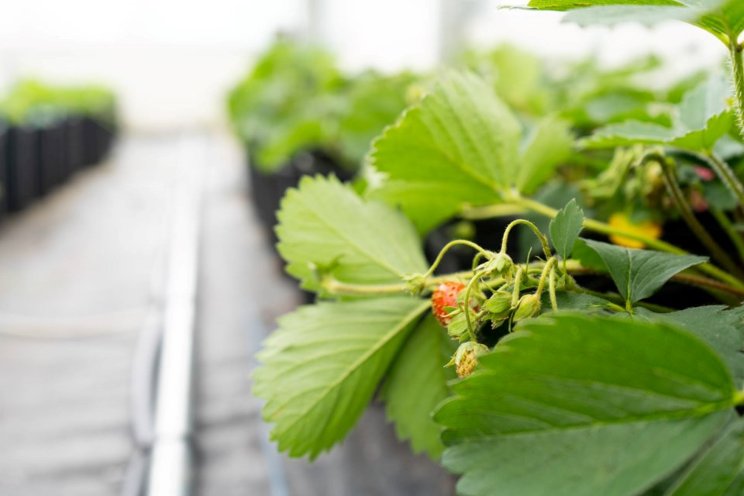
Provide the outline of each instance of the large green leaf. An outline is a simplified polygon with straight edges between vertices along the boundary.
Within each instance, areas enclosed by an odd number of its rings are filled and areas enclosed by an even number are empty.
[[[730,310],[723,306],[701,306],[668,313],[653,313],[640,308],[638,316],[641,318],[674,324],[684,328],[702,339],[718,352],[721,357],[729,367],[738,387],[744,386],[744,307],[737,307]]]
[[[739,0],[584,0],[580,1],[570,0],[530,0],[529,6],[537,9],[554,10],[574,10],[564,18],[569,22],[575,22],[582,25],[597,24],[614,24],[628,22],[639,22],[647,25],[669,20],[679,20],[692,23],[708,31],[728,45],[730,39],[736,39],[744,28],[744,4]]]
[[[456,349],[453,342],[433,317],[429,316],[418,325],[406,342],[392,366],[381,393],[386,405],[387,416],[395,423],[397,435],[401,439],[409,439],[414,452],[425,452],[433,459],[439,458],[443,449],[441,441],[441,427],[432,420],[431,414],[435,407],[449,395],[449,388],[447,382],[455,377],[454,369],[444,367]]]
[[[712,445],[702,452],[680,477],[672,487],[667,490],[664,496],[731,496],[740,495],[743,488],[741,480],[744,476],[744,420],[738,419],[733,421],[718,439]]]
[[[279,449],[293,456],[307,455],[312,459],[343,438],[359,418],[372,397],[382,378],[413,326],[428,307],[428,303],[415,298],[397,297],[344,302],[327,302],[304,307],[279,319],[279,329],[266,340],[258,357],[262,365],[254,372],[254,393],[266,401],[263,411],[265,420],[275,424],[271,432],[271,438],[278,442]]]
[[[282,202],[282,206],[278,215],[279,223],[276,229],[280,241],[277,249],[288,263],[287,271],[302,281],[303,287],[317,291],[320,287],[315,271],[321,270],[346,283],[370,284],[400,281],[405,274],[425,271],[427,267],[415,229],[403,215],[386,205],[361,199],[356,193],[333,177],[306,177],[301,182],[298,189],[289,190]]]
[[[386,174],[387,179],[381,188],[370,191],[370,196],[383,199],[400,207],[423,233],[458,212],[463,204],[489,204],[498,198],[498,192],[511,185],[518,163],[521,129],[518,121],[484,81],[471,74],[450,73],[439,81],[434,90],[417,105],[411,108],[374,143],[371,153],[371,162],[375,169]]]
[[[687,255],[678,255],[648,250],[631,249],[592,240],[584,240],[587,246],[596,252],[602,259],[619,292],[625,300],[634,303],[652,295],[674,275],[690,267],[706,262],[706,257]]]
[[[481,357],[477,372],[452,387],[456,396],[441,407],[434,418],[446,427],[444,465],[463,475],[457,486],[462,495],[480,495],[625,496],[641,493],[682,465],[725,425],[734,404],[735,388],[727,368],[713,350],[695,336],[669,325],[578,314],[562,314],[525,321],[515,333],[502,340],[491,354]]]

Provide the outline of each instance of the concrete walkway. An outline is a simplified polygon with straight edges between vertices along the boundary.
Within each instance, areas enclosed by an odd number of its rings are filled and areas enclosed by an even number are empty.
[[[198,319],[197,421],[195,443],[198,457],[197,494],[215,496],[250,495],[290,496],[405,495],[452,495],[452,478],[426,459],[410,455],[407,446],[396,441],[380,407],[373,407],[343,445],[312,464],[279,456],[267,439],[267,427],[260,421],[260,405],[250,392],[250,370],[254,365],[253,354],[277,316],[293,308],[299,299],[293,285],[282,276],[249,207],[240,152],[222,135],[195,133],[170,136],[134,136],[121,143],[110,163],[86,172],[31,210],[10,220],[0,228],[0,429],[0,494],[6,496],[96,496],[120,494],[126,467],[133,448],[130,433],[130,383],[133,356],[139,336],[159,318],[174,179],[188,160],[205,160],[208,168],[205,191]]]

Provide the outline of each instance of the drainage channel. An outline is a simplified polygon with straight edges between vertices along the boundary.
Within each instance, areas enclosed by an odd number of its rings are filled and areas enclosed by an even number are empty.
[[[192,444],[193,420],[193,388],[195,372],[194,350],[196,306],[198,290],[199,241],[206,153],[193,154],[193,137],[184,136],[179,146],[177,159],[182,166],[178,178],[174,178],[170,237],[166,264],[162,314],[143,330],[134,359],[132,405],[132,429],[136,449],[131,460],[122,492],[123,496],[189,496],[193,494],[194,457]],[[206,139],[199,140],[202,151],[206,151]]]

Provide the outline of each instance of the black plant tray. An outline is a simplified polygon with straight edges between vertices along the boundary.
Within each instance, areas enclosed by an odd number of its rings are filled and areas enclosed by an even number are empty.
[[[39,180],[38,147],[39,132],[36,128],[14,126],[9,129],[7,160],[5,170],[7,182],[7,203],[8,211],[12,212],[19,211],[27,207],[40,195]]]
[[[67,178],[69,168],[66,163],[67,157],[65,146],[65,125],[63,120],[58,120],[38,129],[38,138],[37,142],[39,174],[38,181],[40,194],[45,194],[64,182]]]

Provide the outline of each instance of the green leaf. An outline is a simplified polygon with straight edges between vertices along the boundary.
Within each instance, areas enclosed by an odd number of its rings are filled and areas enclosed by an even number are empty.
[[[449,394],[448,381],[455,378],[454,369],[444,367],[455,350],[455,345],[446,332],[436,321],[433,316],[429,316],[419,324],[405,343],[392,366],[381,392],[382,398],[386,403],[387,417],[395,423],[397,435],[401,439],[410,439],[414,453],[425,452],[433,459],[438,459],[443,449],[441,438],[441,427],[432,420],[431,413]]]
[[[444,465],[454,472],[464,474],[458,484],[458,493],[469,496],[549,494],[553,496],[624,496],[642,493],[683,464],[726,424],[734,403],[735,389],[728,371],[716,354],[698,338],[669,325],[574,314],[561,314],[526,321],[496,346],[495,351],[480,358],[479,368],[472,376],[452,386],[456,396],[444,404],[434,418],[446,427]]]
[[[569,0],[531,0],[529,6],[536,9],[557,10],[575,10],[565,17],[566,22],[574,22],[581,25],[600,24],[614,24],[628,22],[637,22],[648,25],[669,20],[679,20],[692,23],[710,32],[726,44],[732,39],[737,39],[744,29],[744,6],[740,0],[585,0],[581,1]]]
[[[575,199],[572,199],[556,216],[550,223],[549,227],[551,240],[559,255],[565,260],[570,256],[574,246],[582,229],[584,218],[584,214]]]
[[[530,0],[528,6],[536,9],[557,10],[583,9],[592,6],[622,5],[643,6],[682,6],[685,4],[676,0]]]
[[[741,480],[744,476],[744,420],[738,419],[733,421],[718,439],[698,456],[670,489],[666,492],[664,496],[694,496],[709,495],[732,496],[741,494]]]
[[[600,24],[607,25],[614,25],[632,22],[639,23],[650,27],[661,22],[674,20],[691,22],[701,17],[704,11],[677,6],[648,6],[620,5],[618,6],[601,6],[578,9],[567,14],[562,20],[584,26],[588,26]]]
[[[594,250],[602,259],[620,293],[625,300],[634,303],[652,295],[674,275],[690,267],[706,262],[708,258],[691,255],[677,255],[655,251],[632,249],[592,240],[584,240],[588,247]]]
[[[569,158],[573,142],[573,137],[569,125],[566,121],[553,117],[546,117],[540,121],[529,136],[521,158],[521,165],[516,172],[516,186],[518,190],[526,194],[532,193],[554,175],[555,169]]]
[[[716,142],[727,133],[731,126],[733,117],[728,108],[728,100],[731,95],[731,83],[721,76],[713,76],[686,94],[679,108],[680,129],[687,132],[677,137],[672,144],[681,147],[695,149],[712,149]]]
[[[673,129],[658,124],[639,121],[631,120],[620,123],[607,125],[597,130],[590,136],[580,141],[580,146],[591,149],[608,148],[613,148],[621,146],[629,146],[637,144],[667,144],[674,140],[676,134]]]
[[[254,372],[254,394],[266,401],[262,412],[266,421],[274,424],[270,437],[277,442],[279,450],[288,452],[290,456],[307,456],[314,458],[342,439],[356,422],[371,399],[380,381],[413,327],[429,304],[413,298],[397,297],[344,302],[327,302],[303,307],[281,318],[278,329],[265,341],[263,350],[257,355],[262,365]]]
[[[488,84],[471,74],[451,73],[439,81],[434,90],[417,105],[411,108],[374,143],[371,153],[371,165],[388,176],[381,188],[370,191],[369,195],[400,206],[421,232],[426,232],[458,212],[463,204],[490,204],[499,198],[497,192],[511,185],[518,166],[518,146],[521,135],[520,125],[512,113],[499,99]]]
[[[726,306],[703,306],[667,313],[654,313],[639,308],[638,317],[645,319],[677,325],[698,336],[716,350],[728,366],[735,380],[737,387],[744,385],[744,334],[744,307],[739,307],[728,310]]]
[[[728,101],[731,91],[729,81],[719,76],[713,76],[685,94],[683,100],[677,109],[678,115],[675,125],[671,128],[651,123],[630,120],[622,123],[609,125],[599,129],[590,137],[582,141],[582,146],[589,148],[606,148],[639,144],[652,144],[667,145],[694,150],[711,150],[715,145],[730,129],[733,117],[728,107]]]
[[[321,270],[346,283],[367,284],[398,282],[406,274],[426,271],[427,267],[417,234],[407,219],[397,211],[381,203],[364,201],[347,186],[343,185],[334,177],[302,178],[298,189],[289,190],[282,202],[282,207],[278,214],[279,224],[276,229],[280,241],[277,249],[288,263],[286,271],[302,281],[303,288],[317,291],[321,288],[315,271]]]

